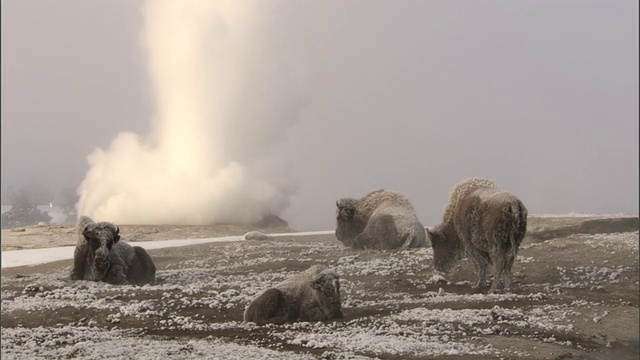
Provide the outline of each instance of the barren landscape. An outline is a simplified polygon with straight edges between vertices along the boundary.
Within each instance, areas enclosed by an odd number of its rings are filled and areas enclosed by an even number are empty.
[[[464,261],[448,275],[433,271],[431,248],[386,251],[356,250],[343,247],[333,235],[277,236],[270,240],[225,242],[150,250],[158,269],[156,285],[120,286],[92,282],[67,280],[72,260],[2,269],[2,359],[66,358],[109,359],[205,358],[228,359],[268,358],[273,359],[398,359],[449,358],[558,359],[638,359],[639,315],[638,216],[614,216],[529,216],[529,230],[514,266],[515,294],[476,294],[471,287],[474,277],[471,263]],[[241,322],[244,308],[260,291],[316,264],[328,265],[340,274],[344,318],[316,323],[280,323],[261,326]],[[248,227],[124,226],[120,226],[123,240],[132,242],[171,239],[181,239],[244,234]],[[50,227],[43,226],[2,231],[2,251],[76,244],[74,227]],[[291,230],[282,226],[250,228],[275,233]]]

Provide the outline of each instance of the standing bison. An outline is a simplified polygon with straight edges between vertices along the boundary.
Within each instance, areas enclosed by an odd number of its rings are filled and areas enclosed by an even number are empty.
[[[488,179],[475,177],[460,182],[452,188],[447,205],[444,210],[442,223],[427,231],[434,253],[434,267],[440,271],[447,271],[464,255],[468,256],[474,264],[477,272],[477,281],[475,289],[483,286],[488,265],[493,263],[495,267],[494,279],[489,292],[496,292],[502,280],[506,291],[512,291],[512,278],[511,269],[517,254],[518,249],[526,233],[527,217],[527,210],[521,201],[515,196],[498,188],[496,184]]]
[[[82,216],[77,223],[78,239],[74,254],[74,262],[70,277],[73,280],[81,280],[102,281],[114,284],[137,284],[154,283],[156,268],[149,254],[141,247],[133,247],[120,240],[119,228],[110,222],[94,222],[90,217]]]
[[[337,210],[337,225],[335,233],[337,239],[347,246],[360,249],[385,249],[425,247],[427,243],[425,229],[418,219],[413,207],[407,198],[401,194],[396,192],[381,189],[372,192],[360,199],[342,198],[336,202]]]

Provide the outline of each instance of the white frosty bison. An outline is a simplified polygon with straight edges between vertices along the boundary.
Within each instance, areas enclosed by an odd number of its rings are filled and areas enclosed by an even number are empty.
[[[335,233],[337,239],[347,246],[362,249],[379,249],[412,248],[427,246],[426,235],[424,227],[419,221],[412,205],[404,195],[396,192],[381,189],[372,192],[360,199],[348,198],[342,198],[336,202],[337,210],[336,214],[337,220],[337,225]]]
[[[73,280],[80,280],[103,281],[113,284],[136,284],[153,283],[155,279],[155,266],[149,254],[141,247],[133,247],[120,240],[119,228],[110,222],[94,222],[90,217],[82,216],[77,223],[78,239],[74,254],[74,262],[70,277]]]
[[[244,313],[244,320],[261,325],[274,318],[283,317],[289,322],[302,321],[319,321],[342,317],[340,295],[339,276],[332,270],[322,265],[314,265],[305,271],[270,288],[263,291],[249,304]]]
[[[453,187],[443,214],[443,222],[433,228],[427,230],[434,252],[434,267],[440,271],[446,271],[465,254],[474,262],[477,273],[476,289],[483,286],[488,265],[493,262],[495,268],[494,280],[489,291],[496,292],[502,279],[506,291],[511,291],[512,276],[511,271],[519,247],[526,233],[527,217],[527,210],[521,201],[515,196],[498,188],[496,184],[488,179],[475,177],[460,182]]]

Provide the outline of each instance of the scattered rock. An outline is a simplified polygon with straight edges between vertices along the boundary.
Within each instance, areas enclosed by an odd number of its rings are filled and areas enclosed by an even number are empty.
[[[272,240],[273,238],[272,236],[262,233],[258,231],[250,231],[245,234],[244,237],[245,240]]]

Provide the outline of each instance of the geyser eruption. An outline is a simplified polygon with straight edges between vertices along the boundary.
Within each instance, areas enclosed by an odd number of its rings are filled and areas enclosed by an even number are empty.
[[[79,189],[78,214],[122,224],[181,224],[248,223],[259,221],[265,214],[278,214],[286,208],[294,187],[289,179],[285,161],[276,155],[285,132],[296,120],[304,98],[298,88],[290,59],[294,58],[278,45],[277,29],[269,21],[275,2],[197,1],[152,0],[146,3],[143,10],[145,21],[142,37],[149,58],[149,68],[157,109],[149,136],[141,137],[132,133],[120,133],[107,150],[97,149],[87,157],[90,168]]]

